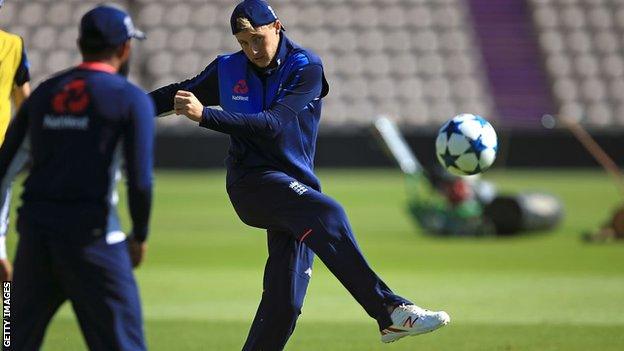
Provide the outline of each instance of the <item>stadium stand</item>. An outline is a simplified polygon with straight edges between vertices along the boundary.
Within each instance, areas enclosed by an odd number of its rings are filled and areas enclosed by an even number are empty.
[[[552,88],[559,114],[578,120],[595,127],[606,127],[616,125],[624,125],[624,40],[624,2],[617,0],[530,0],[533,10],[534,22],[539,34],[540,45],[545,59],[545,65],[552,82]]]
[[[470,112],[494,117],[478,47],[475,41],[468,10],[463,0],[317,0],[272,0],[272,4],[285,25],[287,35],[304,46],[311,48],[323,59],[332,90],[325,101],[323,122],[325,128],[345,130],[347,125],[365,125],[377,114],[383,113],[396,117],[403,125],[415,127],[433,126],[459,112]],[[147,32],[149,40],[139,44],[131,78],[149,89],[186,78],[198,73],[220,53],[239,50],[231,35],[228,19],[235,2],[228,0],[207,1],[203,0],[129,0],[115,2],[131,10],[137,20],[137,26]],[[75,48],[76,22],[86,10],[101,1],[12,0],[7,2],[0,17],[2,26],[25,37],[29,52],[35,84],[47,75],[79,61]],[[172,118],[166,124],[183,123]]]

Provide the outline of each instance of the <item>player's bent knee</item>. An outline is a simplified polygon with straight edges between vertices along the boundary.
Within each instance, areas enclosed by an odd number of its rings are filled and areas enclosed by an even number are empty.
[[[325,201],[317,208],[316,215],[317,219],[320,221],[322,226],[333,234],[336,235],[343,232],[348,225],[348,221],[346,213],[341,205],[335,201],[331,199],[327,200],[329,201]]]
[[[333,218],[337,219],[346,220],[346,213],[341,205],[336,201],[330,198],[325,196],[318,204],[316,210],[320,217],[325,218]]]

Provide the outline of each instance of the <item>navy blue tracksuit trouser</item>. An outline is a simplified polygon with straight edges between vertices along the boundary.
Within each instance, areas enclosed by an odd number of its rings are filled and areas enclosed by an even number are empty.
[[[146,350],[143,329],[139,295],[133,272],[126,241],[108,245],[105,233],[95,236],[89,232],[74,233],[60,232],[17,219],[20,236],[14,264],[14,278],[12,288],[11,332],[11,347],[6,350],[24,351],[39,350],[49,321],[63,302],[69,298],[88,346],[91,351],[141,351]]]
[[[315,253],[373,319],[377,319],[380,330],[392,325],[388,310],[389,306],[411,302],[394,294],[369,266],[359,248],[354,237],[344,210],[335,200],[281,172],[273,171],[248,173],[241,179],[228,186],[228,193],[235,210],[243,222],[251,226],[267,229],[268,234],[269,256],[266,266],[262,299],[243,350],[248,351],[267,351],[282,350],[294,329],[297,318],[300,313],[311,272],[313,258]]]

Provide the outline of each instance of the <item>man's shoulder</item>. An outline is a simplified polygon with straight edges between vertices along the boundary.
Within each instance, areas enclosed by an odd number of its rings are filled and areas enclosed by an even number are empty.
[[[147,93],[144,89],[130,81],[122,77],[119,78],[125,79],[124,80],[125,88],[129,94],[134,95],[146,95]]]
[[[295,67],[301,67],[306,66],[311,64],[320,65],[322,66],[322,61],[320,57],[315,53],[311,50],[306,48],[300,47],[294,47],[290,52],[286,60],[291,63]]]
[[[93,83],[102,87],[109,91],[120,91],[123,95],[129,98],[133,98],[137,96],[147,94],[144,90],[137,85],[133,83],[123,76],[118,74],[99,71],[87,71],[86,74],[91,78]]]
[[[8,32],[1,30],[0,31],[0,41],[7,42],[21,43],[22,42],[22,38],[19,35]]]
[[[130,81],[122,75],[94,70],[77,70],[75,66],[66,70],[57,73],[45,81],[42,85],[57,88],[58,83],[64,84],[63,82],[75,79],[86,79],[88,85],[94,86],[94,93],[103,96],[111,95],[130,102],[138,100],[142,102],[147,96],[145,90]]]
[[[73,68],[67,68],[67,69],[56,72],[52,74],[46,78],[39,84],[37,88],[33,90],[32,94],[35,94],[36,92],[40,92],[49,90],[56,86],[59,82],[63,80],[72,72]]]
[[[311,50],[307,48],[304,48],[293,42],[289,40],[289,43],[292,47],[290,51],[286,60],[289,64],[291,71],[297,70],[309,66],[320,66],[322,71],[324,70],[321,58],[315,53]],[[322,79],[322,85],[321,98],[327,95],[329,91],[329,86],[323,73],[321,73]]]
[[[218,62],[224,60],[229,60],[234,58],[243,57],[243,58],[246,57],[243,51],[241,50],[239,50],[239,51],[227,53],[219,54],[213,62]]]
[[[8,32],[0,30],[0,57],[10,57],[15,59],[17,64],[19,63],[21,54],[24,50],[22,38],[15,34]]]
[[[148,105],[153,106],[153,100],[149,96],[146,91],[137,85],[131,82],[124,78],[125,82],[125,95],[132,103],[140,105]]]
[[[99,101],[113,101],[120,106],[122,111],[127,111],[126,108],[129,108],[134,111],[142,111],[149,114],[153,113],[153,101],[149,96],[146,91],[123,76],[118,74],[102,72],[90,72],[91,78],[91,83],[93,86],[92,94],[94,94]]]

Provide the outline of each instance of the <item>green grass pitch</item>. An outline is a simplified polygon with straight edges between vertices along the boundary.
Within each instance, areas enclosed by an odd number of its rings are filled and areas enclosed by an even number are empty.
[[[374,268],[392,289],[422,306],[449,311],[453,320],[450,325],[434,333],[405,339],[389,345],[381,344],[375,324],[317,259],[302,316],[286,350],[506,350],[624,350],[624,244],[583,244],[578,234],[603,222],[620,199],[604,173],[583,171],[571,172],[520,171],[490,172],[486,178],[497,182],[502,190],[511,191],[523,189],[547,190],[561,197],[566,205],[566,218],[558,231],[508,239],[438,239],[420,235],[404,211],[405,197],[402,175],[392,170],[343,171],[323,170],[320,175],[325,191],[344,205],[363,251]],[[226,197],[223,172],[161,172],[156,175],[155,201],[148,258],[137,272],[143,304],[147,340],[150,350],[240,350],[260,297],[263,265],[266,257],[265,236],[261,230],[246,227],[236,217]],[[49,327],[43,350],[86,350],[70,307],[65,303]],[[10,254],[16,237],[11,233]]]

